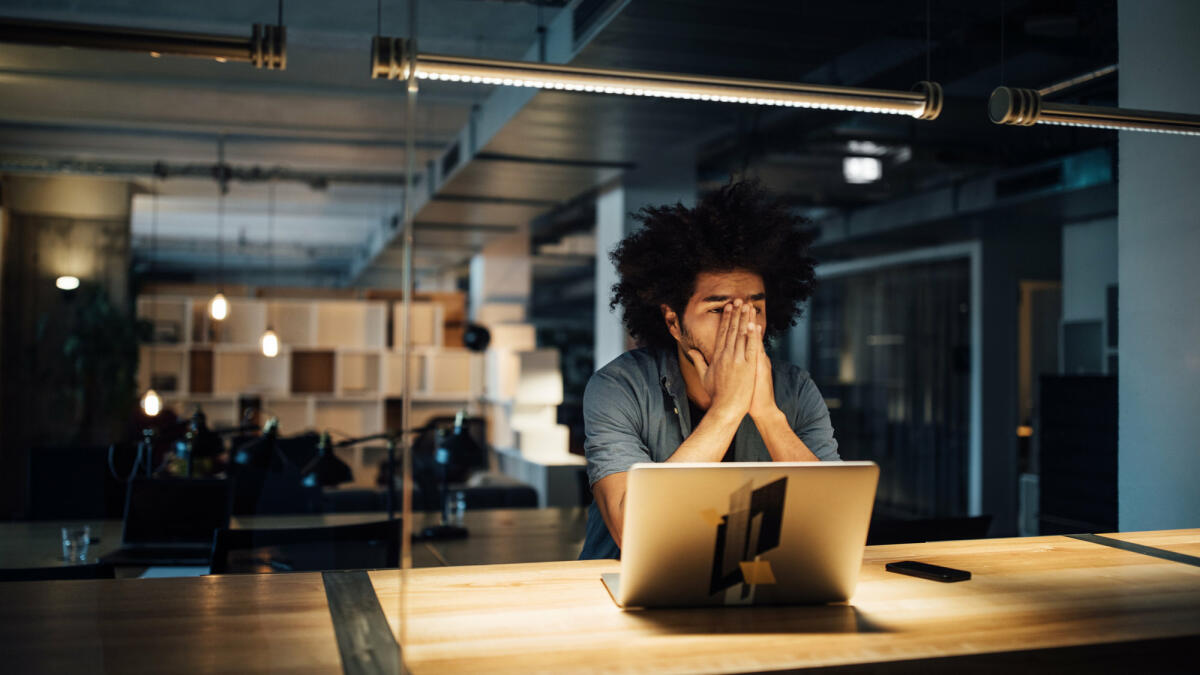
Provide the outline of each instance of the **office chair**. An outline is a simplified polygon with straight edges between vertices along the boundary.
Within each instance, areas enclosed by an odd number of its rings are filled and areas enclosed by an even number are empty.
[[[211,570],[212,574],[342,570],[398,567],[400,552],[400,519],[350,525],[308,528],[264,529],[218,529],[214,536]]]

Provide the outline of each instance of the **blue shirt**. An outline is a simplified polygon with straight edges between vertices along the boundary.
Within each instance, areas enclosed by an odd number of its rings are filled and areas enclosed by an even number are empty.
[[[589,483],[593,485],[605,476],[626,471],[637,462],[665,462],[692,431],[686,387],[675,351],[643,348],[626,352],[596,372],[589,381],[584,396],[585,450]],[[826,404],[808,373],[791,364],[774,362],[772,372],[776,403],[797,435],[821,461],[840,460]],[[604,522],[597,505],[593,503],[589,509],[585,540],[580,559],[618,558],[620,553]],[[747,415],[740,424],[733,441],[733,461],[762,462],[773,460],[752,419]]]

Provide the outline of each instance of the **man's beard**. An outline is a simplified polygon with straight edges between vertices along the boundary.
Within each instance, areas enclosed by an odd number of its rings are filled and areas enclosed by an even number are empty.
[[[680,347],[683,355],[695,366],[695,362],[690,352],[693,349],[700,353],[707,363],[708,357],[701,348],[694,340],[687,329],[681,317],[679,321],[680,333]]]

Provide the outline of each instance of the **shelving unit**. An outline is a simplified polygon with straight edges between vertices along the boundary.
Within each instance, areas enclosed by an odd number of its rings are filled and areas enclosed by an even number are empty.
[[[313,428],[357,437],[399,427],[399,401],[402,394],[401,356],[392,339],[398,336],[403,303],[386,300],[320,299],[229,297],[230,311],[225,321],[215,322],[208,316],[207,297],[144,294],[137,302],[138,317],[153,322],[153,341],[142,345],[138,383],[143,390],[153,382],[168,409],[187,417],[197,405],[206,412],[210,426],[227,427],[239,425],[243,399],[256,397],[265,415],[278,417],[282,434],[291,435]],[[481,389],[482,357],[461,348],[444,348],[446,311],[439,302],[425,301],[412,303],[414,347],[410,377],[415,426],[434,416],[452,414],[477,399]],[[349,448],[338,452],[354,471],[356,485],[373,486],[380,448]],[[258,341],[268,325],[278,334],[282,348],[275,358],[262,356]]]

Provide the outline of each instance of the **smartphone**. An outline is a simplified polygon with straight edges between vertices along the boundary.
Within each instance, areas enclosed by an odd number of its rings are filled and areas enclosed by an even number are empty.
[[[967,580],[971,579],[971,572],[914,561],[889,562],[885,566],[887,571],[943,582],[954,582]]]

